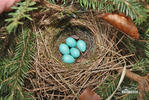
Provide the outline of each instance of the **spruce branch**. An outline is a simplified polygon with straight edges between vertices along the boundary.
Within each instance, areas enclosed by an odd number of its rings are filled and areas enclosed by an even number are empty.
[[[146,37],[146,39],[148,42],[146,42],[145,49],[145,53],[148,59],[148,63],[149,63],[149,28],[148,28],[145,35]]]
[[[22,32],[22,34],[20,34],[19,41],[16,48],[14,57],[12,59],[8,60],[7,60],[0,66],[3,71],[3,73],[0,73],[1,74],[1,78],[0,82],[2,85],[2,87],[0,87],[1,89],[3,86],[4,85],[8,85],[9,87],[9,91],[10,91],[7,97],[11,100],[14,100],[14,97],[18,96],[17,100],[24,100],[27,98],[23,95],[27,93],[22,92],[22,87],[24,83],[24,80],[22,79],[26,78],[27,74],[27,73],[31,67],[31,61],[34,54],[34,36],[30,29],[24,29]],[[0,92],[4,92],[2,91],[0,91]]]
[[[117,11],[121,13],[125,13],[127,16],[131,16],[129,17],[137,23],[135,24],[140,24],[147,20],[148,15],[147,13],[149,12],[145,6],[140,2],[132,0],[74,0],[78,2],[79,2],[81,6],[87,8],[85,9],[90,9],[97,10],[104,13],[105,12],[113,12]],[[44,0],[44,4],[48,7],[58,11],[69,11],[74,12],[74,10],[71,6],[69,7],[68,8],[53,4],[51,4],[55,2],[55,0],[54,1],[52,0],[51,3],[49,3]],[[63,2],[66,2],[67,0],[66,1],[64,0]]]
[[[88,9],[89,8],[93,8],[91,9],[96,10],[104,12],[110,12],[117,11],[123,13],[124,13],[128,16],[130,16],[133,21],[134,19],[136,23],[139,24],[145,21],[146,21],[146,20],[148,16],[147,12],[148,13],[149,12],[145,7],[145,6],[140,3],[140,2],[132,0],[77,0],[80,4],[82,6]]]
[[[105,99],[113,93],[113,92],[116,88],[116,87],[118,84],[120,78],[119,75],[113,76],[115,75],[112,75],[108,77],[102,85],[103,86],[100,86],[99,90],[96,92],[103,97]]]
[[[13,17],[6,19],[6,20],[9,24],[7,27],[7,31],[10,33],[18,27],[18,25],[22,24],[24,23],[20,20],[25,18],[30,20],[31,22],[32,19],[29,14],[29,12],[34,10],[38,8],[37,7],[33,7],[36,3],[31,0],[24,0],[26,1],[17,3],[17,5],[11,8],[17,11],[13,12],[9,13],[9,15]]]
[[[111,0],[114,2],[115,6],[119,12],[124,13],[128,16],[130,16],[133,21],[134,19],[136,23],[139,24],[145,21],[146,20],[148,15],[147,14],[148,11],[147,10],[144,6],[145,5],[143,5],[139,2],[132,0]]]

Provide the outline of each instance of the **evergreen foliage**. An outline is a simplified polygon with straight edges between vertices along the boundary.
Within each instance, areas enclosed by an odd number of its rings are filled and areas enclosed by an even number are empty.
[[[125,94],[123,98],[121,99],[121,98],[117,100],[135,100],[136,100],[138,96],[138,94]]]
[[[125,78],[127,79],[124,79],[124,80],[121,87],[119,88],[113,97],[112,100],[136,100],[139,96],[137,92],[135,93],[134,94],[133,91],[139,91],[136,89],[137,87],[136,83],[135,83],[129,79]],[[120,76],[118,75],[112,75],[110,76],[103,82],[101,86],[99,86],[99,89],[95,92],[97,93],[104,99],[102,100],[106,100],[108,96],[109,97],[111,95],[116,88],[119,82]],[[129,92],[131,92],[133,93],[130,93]],[[126,92],[128,91],[128,93]],[[123,91],[125,92],[122,92]]]
[[[31,0],[26,0],[23,2],[17,3],[19,4],[11,8],[17,11],[13,12],[9,13],[9,14],[11,17],[5,20],[10,24],[7,26],[7,29],[9,33],[10,33],[18,27],[18,25],[23,24],[23,21],[20,21],[25,18],[30,20],[31,22],[32,19],[29,14],[29,12],[34,10],[38,8],[37,7],[33,7],[36,3]]]
[[[22,87],[24,84],[24,78],[26,78],[27,74],[26,74],[31,67],[31,60],[34,55],[34,48],[33,48],[35,44],[34,43],[34,35],[31,30],[28,27],[24,28],[24,26],[23,26],[21,35],[19,33],[18,41],[13,58],[8,58],[0,59],[0,100],[31,100],[32,98],[30,93],[23,92]],[[11,8],[15,10],[15,11],[9,13],[10,17],[5,20],[8,22],[7,29],[8,33],[15,34],[17,28],[19,24],[23,25],[23,21],[20,21],[24,19],[29,19],[31,22],[32,18],[30,16],[29,12],[34,10],[38,8],[37,7],[33,7],[36,3],[31,0],[26,0],[22,2],[20,2],[15,6]],[[18,35],[17,33],[16,35]]]
[[[116,88],[119,82],[120,77],[118,76],[120,75],[112,75],[110,76],[109,76],[99,88],[99,90],[97,92],[104,100],[113,93],[113,92]]]
[[[117,11],[123,13],[124,13],[128,16],[130,16],[132,20],[136,20],[136,23],[140,24],[145,21],[146,21],[146,19],[148,15],[147,13],[149,12],[147,9],[145,9],[143,4],[142,3],[135,0],[78,0],[82,7],[83,6],[87,8],[91,8],[95,10],[98,9],[98,11],[109,12]]]
[[[146,22],[146,20],[149,15],[148,16],[149,10],[146,9],[144,4],[140,1],[136,0],[73,0],[75,3],[75,1],[79,2],[81,6],[86,8],[87,9],[99,10],[97,11],[101,12],[114,12],[125,13],[126,15],[127,16],[131,16],[129,17],[137,23],[135,24],[140,24],[144,22],[145,20]],[[47,0],[52,3],[56,3],[57,0]],[[62,3],[65,4],[70,0],[63,0],[60,2],[64,2]]]
[[[33,33],[28,29],[23,29],[22,34],[19,35],[17,46],[15,50],[15,54],[13,58],[2,60],[1,64],[0,65],[0,92],[1,96],[7,99],[8,100],[27,100],[29,99],[25,96],[24,98],[24,95],[27,95],[27,93],[23,92],[21,86],[23,86],[24,82],[23,79],[26,78],[27,74],[26,74],[29,70],[31,67],[31,60],[34,55],[34,46],[33,48],[34,42],[34,38],[35,40]]]
[[[148,20],[144,23],[142,23],[139,27],[141,35],[146,41],[147,42],[140,43],[136,42],[129,44],[135,46],[135,47],[139,47],[140,48],[135,48],[136,50],[135,51],[139,50],[137,51],[142,51],[142,55],[143,55],[145,56],[141,56],[140,54],[137,55],[138,59],[137,63],[133,65],[135,66],[132,68],[132,71],[137,71],[138,73],[138,71],[142,73],[143,75],[147,75],[145,74],[149,73],[149,66],[148,68],[149,62],[149,27],[148,29],[149,22],[148,24],[149,19],[146,19]]]
[[[145,53],[147,58],[149,59],[149,28],[146,32],[146,38],[148,41],[145,45],[146,49],[145,47]],[[149,64],[149,61],[148,62]]]

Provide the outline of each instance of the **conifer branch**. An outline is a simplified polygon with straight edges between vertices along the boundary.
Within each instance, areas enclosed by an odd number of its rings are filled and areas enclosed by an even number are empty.
[[[98,10],[104,12],[112,12],[118,10],[118,12],[125,13],[126,15],[131,17],[131,19],[137,21],[135,22],[139,24],[145,21],[148,15],[147,13],[149,12],[140,2],[131,0],[126,0],[128,1],[124,0],[97,0],[99,1],[95,0],[78,0],[80,4],[81,5],[85,7],[86,8],[91,8],[95,10]]]
[[[6,20],[9,24],[7,27],[7,31],[10,33],[18,27],[18,25],[22,24],[24,23],[20,20],[26,18],[30,20],[31,22],[32,19],[28,13],[31,11],[35,10],[36,8],[37,10],[37,7],[33,7],[36,3],[31,0],[25,0],[24,2],[20,2],[15,6],[11,8],[17,11],[13,12],[9,13],[9,15],[13,17],[6,19]]]
[[[4,71],[4,73],[0,73],[1,74],[1,78],[2,80],[0,81],[2,85],[2,86],[7,84],[8,86],[9,84],[10,92],[8,98],[10,98],[10,100],[15,100],[13,99],[16,95],[20,95],[20,98],[16,98],[19,100],[25,100],[23,99],[19,99],[21,98],[25,98],[24,96],[24,92],[22,92],[22,88],[20,87],[22,87],[24,83],[23,79],[27,76],[27,73],[31,67],[31,60],[33,56],[34,52],[34,36],[30,29],[24,29],[22,32],[22,34],[20,34],[19,41],[16,48],[14,57],[12,59],[8,60],[5,61],[7,62],[4,62],[0,67],[2,68],[0,69]],[[0,92],[4,92],[2,91],[0,91]],[[14,62],[16,63],[13,63]]]

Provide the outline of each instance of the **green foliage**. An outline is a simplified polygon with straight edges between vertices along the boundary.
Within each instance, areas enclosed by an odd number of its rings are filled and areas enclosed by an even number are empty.
[[[123,13],[124,13],[128,16],[130,16],[132,20],[136,20],[137,25],[138,24],[140,24],[145,21],[146,21],[147,15],[148,17],[147,13],[149,12],[147,9],[145,9],[143,4],[142,3],[135,0],[99,0],[101,1],[93,0],[78,0],[81,6],[88,8],[91,8],[95,10],[98,9],[99,11],[110,12],[117,11]]]
[[[57,1],[62,3],[65,4],[67,4],[65,3],[69,0],[47,0],[48,2],[56,4]]]
[[[118,76],[120,75],[112,75],[108,77],[102,84],[97,91],[97,92],[103,99],[104,100],[113,93],[113,92],[116,88],[119,82],[120,77]]]
[[[145,92],[145,96],[144,100],[148,100],[149,98],[149,92]]]
[[[130,16],[132,20],[135,19],[136,19],[136,23],[140,24],[145,21],[146,21],[148,15],[147,14],[148,10],[144,8],[144,5],[142,3],[135,0],[112,0],[116,6],[117,10],[122,13],[124,13],[128,16]]]
[[[38,8],[36,7],[31,7],[34,6],[36,3],[31,0],[26,0],[23,2],[19,2],[17,6],[12,7],[12,9],[17,10],[14,12],[9,13],[10,16],[13,16],[5,20],[10,24],[7,26],[7,31],[10,33],[17,28],[19,24],[23,24],[24,23],[20,20],[25,18],[31,20],[32,20],[32,19],[28,13],[31,11],[35,10],[36,9]]]
[[[138,96],[137,90],[138,92],[137,88],[137,84],[130,80],[131,79],[125,78],[122,84],[121,85],[121,86],[117,91],[111,100],[136,100],[136,98],[140,98]],[[110,75],[112,76],[108,76],[108,78],[101,84],[103,85],[100,85],[96,92],[98,94],[102,97],[103,100],[106,100],[107,98],[108,97],[112,94],[115,89],[116,89],[120,79],[120,75]],[[127,92],[128,90],[128,94]],[[125,92],[122,92],[123,91]]]
[[[130,16],[132,20],[135,20],[136,24],[140,24],[144,22],[147,19],[149,10],[146,9],[144,4],[143,3],[136,0],[72,0],[75,1],[79,2],[81,6],[87,8],[87,9],[91,8],[91,9],[100,11],[101,12],[115,12],[115,11],[117,12],[124,13],[128,16]],[[56,0],[47,0],[50,2],[55,4],[56,2]],[[62,3],[64,4],[70,0],[63,0],[60,2],[64,2]]]
[[[0,98],[6,98],[8,100],[28,100],[28,96],[30,96],[30,94],[22,91],[22,87],[24,83],[24,81],[23,79],[27,77],[27,73],[31,67],[32,66],[31,63],[32,58],[34,55],[34,47],[32,46],[36,45],[34,43],[34,39],[35,39],[33,34],[30,29],[23,29],[22,34],[20,34],[18,41],[17,46],[15,50],[15,54],[13,58],[2,60],[1,59],[0,68],[0,93],[2,97]]]
[[[121,85],[120,90],[119,88],[119,93],[116,94],[118,95],[115,95],[116,100],[137,100],[137,98],[139,98],[138,90],[137,87],[137,83],[133,81],[126,77]]]
[[[89,8],[91,8],[95,10],[96,9],[100,10],[98,11],[103,10],[110,11],[114,11],[114,7],[111,3],[110,4],[111,0],[102,0],[98,1],[94,0],[77,0],[80,4],[82,6],[88,9]]]
[[[138,47],[142,47],[138,49],[142,50],[142,52],[143,56],[139,55],[137,56],[138,58],[138,62],[137,60],[136,65],[135,63],[132,69],[133,71],[137,71],[138,73],[138,71],[142,73],[142,75],[147,75],[145,74],[149,73],[149,66],[148,68],[149,62],[149,28],[145,31],[147,32],[144,32],[143,36],[146,41],[145,43],[144,43],[140,46]],[[141,27],[146,27],[146,23],[143,23],[145,24]],[[147,24],[148,26],[148,23]]]
[[[149,60],[146,58],[140,58],[134,65],[132,69],[132,71],[137,72],[139,72],[139,74],[144,75],[146,75],[149,71],[149,66],[148,68],[149,62]]]
[[[145,45],[146,49],[145,47],[145,53],[147,58],[149,59],[149,28],[146,32],[146,36],[147,42]],[[148,60],[148,62],[149,62],[149,61]]]
[[[138,98],[138,94],[125,94],[123,98],[117,100],[136,100]]]
[[[129,79],[127,78],[125,78],[122,84],[121,85],[121,86],[117,91],[111,100],[136,100],[137,97],[138,99],[138,93],[135,91],[139,91],[136,89],[137,87],[136,83],[135,83]],[[111,95],[116,88],[119,82],[120,76],[118,75],[112,75],[108,77],[102,84],[98,89],[96,92],[98,94],[104,99],[102,100],[106,100],[108,96],[109,97]]]

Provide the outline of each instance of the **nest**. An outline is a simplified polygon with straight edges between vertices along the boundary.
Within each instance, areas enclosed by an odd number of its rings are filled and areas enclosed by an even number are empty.
[[[126,56],[123,56],[119,53],[121,52],[117,46],[121,42],[121,38],[117,40],[117,35],[118,31],[116,30],[110,25],[100,19],[96,19],[89,13],[90,16],[87,15],[80,18],[69,18],[68,16],[59,18],[58,15],[53,15],[58,17],[55,18],[56,21],[52,22],[48,25],[44,26],[41,25],[36,31],[37,31],[39,37],[36,41],[37,45],[37,51],[36,55],[34,59],[34,65],[33,69],[29,73],[29,78],[25,81],[30,83],[31,85],[25,87],[30,91],[34,92],[38,100],[77,100],[80,94],[86,87],[90,87],[91,89],[96,90],[102,83],[111,73],[114,70],[120,69],[122,65],[126,63]],[[74,64],[66,64],[61,61],[62,55],[59,53],[58,48],[59,44],[65,42],[65,40],[68,36],[72,36],[74,35],[85,41],[87,44],[87,51],[81,54],[81,57],[76,60]],[[46,18],[43,20],[49,20],[49,22],[52,20],[53,16],[50,16],[50,18]]]

